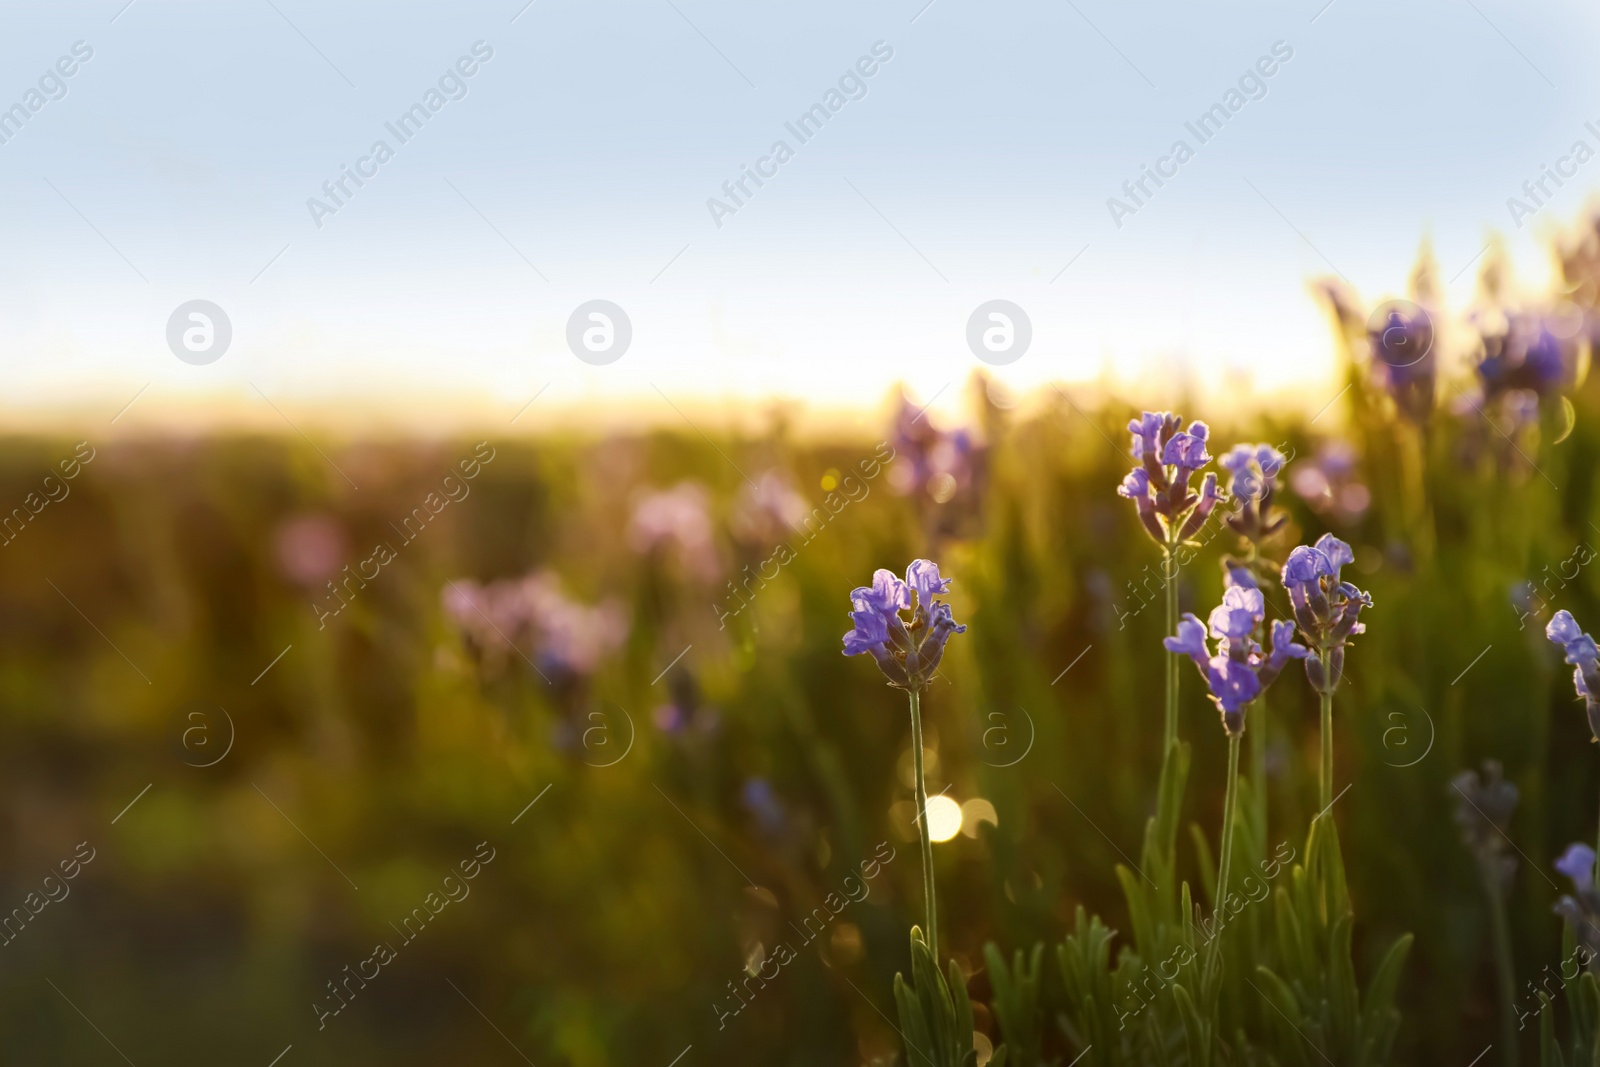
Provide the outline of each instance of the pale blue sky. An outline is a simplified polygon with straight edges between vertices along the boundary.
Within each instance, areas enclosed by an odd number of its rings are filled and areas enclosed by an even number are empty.
[[[1600,111],[1590,56],[1600,16],[1577,5],[1458,0],[1261,3],[973,3],[963,0],[734,4],[709,0],[550,0],[433,4],[267,0],[5,3],[0,4],[0,108],[18,101],[80,39],[95,53],[0,151],[5,240],[0,241],[0,402],[15,417],[68,409],[111,412],[149,383],[130,419],[166,417],[200,397],[212,412],[260,414],[260,391],[304,417],[355,417],[424,395],[438,412],[515,410],[544,385],[549,411],[787,395],[825,404],[874,405],[896,379],[929,396],[978,365],[964,342],[967,315],[989,298],[1014,300],[1033,318],[1033,348],[998,376],[1021,387],[1115,373],[1126,380],[1191,378],[1202,388],[1249,379],[1267,391],[1294,377],[1315,393],[1326,375],[1330,341],[1304,281],[1335,268],[1371,299],[1400,288],[1422,236],[1431,235],[1446,278],[1468,265],[1492,229],[1511,230],[1505,199],[1570,147]],[[634,320],[634,346],[617,363],[591,368],[566,351],[566,317],[596,296],[619,303]],[[233,319],[233,347],[207,367],[177,361],[163,339],[168,314],[195,297],[218,302]],[[384,129],[479,40],[494,53],[412,141],[401,146]],[[1281,40],[1294,54],[1207,145],[1183,129]],[[784,129],[881,40],[894,53],[809,144]],[[1105,202],[1183,136],[1197,154],[1118,230]],[[719,230],[705,202],[782,137],[796,154]],[[305,202],[383,137],[397,153],[319,230]],[[1544,269],[1536,232],[1577,212],[1600,173],[1592,161],[1511,244],[1529,275]],[[1451,291],[1464,300],[1475,272],[1466,270]]]

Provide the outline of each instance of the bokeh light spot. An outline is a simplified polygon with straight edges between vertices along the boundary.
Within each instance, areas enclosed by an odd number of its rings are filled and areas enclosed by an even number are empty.
[[[935,842],[942,842],[950,840],[960,831],[963,819],[961,806],[954,800],[947,796],[940,795],[928,798],[927,807],[927,819],[930,838]]]

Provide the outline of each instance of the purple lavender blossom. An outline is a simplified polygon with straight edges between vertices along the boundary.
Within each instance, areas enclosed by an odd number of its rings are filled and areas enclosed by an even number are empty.
[[[1141,467],[1134,467],[1117,489],[1117,494],[1131,500],[1135,503],[1139,519],[1149,535],[1160,544],[1166,540],[1166,533],[1157,517],[1154,498],[1151,493],[1149,474]]]
[[[1368,327],[1368,340],[1372,358],[1372,374],[1388,391],[1400,413],[1413,422],[1420,423],[1426,420],[1433,407],[1437,361],[1434,351],[1434,329],[1431,318],[1425,309],[1408,301],[1392,301],[1379,310]]]
[[[1222,497],[1215,474],[1207,474],[1198,493],[1189,489],[1189,478],[1212,460],[1206,448],[1210,430],[1204,422],[1194,421],[1185,432],[1179,417],[1167,412],[1145,412],[1128,423],[1132,457],[1137,464],[1117,489],[1119,495],[1134,501],[1142,525],[1154,541],[1165,546],[1194,537]]]
[[[1581,630],[1570,612],[1564,609],[1555,614],[1546,627],[1546,636],[1554,643],[1563,647],[1566,662],[1574,666],[1574,683],[1577,694],[1584,699],[1588,721],[1593,735],[1600,741],[1600,650],[1591,636]]]
[[[1593,875],[1596,858],[1595,850],[1584,844],[1572,843],[1556,861],[1554,865],[1555,869],[1573,881],[1575,888],[1581,892],[1590,889],[1593,884]]]
[[[1510,822],[1519,799],[1519,792],[1515,784],[1504,779],[1502,765],[1496,760],[1485,760],[1482,777],[1474,770],[1463,770],[1451,782],[1456,797],[1455,821],[1460,829],[1463,841],[1477,860],[1484,878],[1493,880],[1502,893],[1508,891],[1517,866],[1517,858],[1508,852]]]
[[[1504,395],[1520,392],[1532,393],[1536,400],[1556,394],[1575,380],[1579,341],[1573,336],[1561,337],[1557,332],[1571,335],[1571,331],[1552,327],[1552,320],[1536,313],[1514,313],[1509,315],[1494,315],[1479,331],[1483,354],[1476,368],[1482,386],[1484,403],[1490,403]]]
[[[1175,636],[1164,639],[1163,644],[1168,651],[1190,657],[1203,672],[1210,657],[1210,651],[1206,642],[1206,627],[1193,613],[1184,613]]]
[[[914,405],[902,393],[895,414],[892,441],[895,459],[889,475],[889,485],[900,495],[919,494],[931,502],[945,504],[959,494],[980,489],[985,465],[985,449],[966,428],[948,432],[935,427],[923,408]]]
[[[1154,457],[1162,454],[1161,442],[1164,434],[1169,438],[1171,433],[1166,433],[1166,425],[1177,417],[1164,412],[1158,413],[1144,412],[1141,417],[1130,421],[1128,429],[1132,436],[1131,453],[1134,460],[1141,460],[1147,455]]]
[[[1585,844],[1573,843],[1555,863],[1555,868],[1573,881],[1575,894],[1562,896],[1551,909],[1571,926],[1578,941],[1595,953],[1600,953],[1600,895],[1594,884],[1595,851]]]
[[[1230,528],[1249,541],[1258,545],[1287,525],[1287,514],[1273,507],[1276,478],[1287,462],[1286,457],[1274,447],[1263,444],[1239,444],[1219,459],[1219,464],[1230,474],[1229,495],[1238,503],[1226,520]]]
[[[683,568],[700,581],[710,581],[716,578],[721,569],[713,536],[713,525],[710,514],[710,495],[705,486],[686,480],[667,490],[646,492],[636,501],[628,532],[630,546],[639,554],[648,555],[672,548]]]
[[[1314,458],[1297,464],[1289,477],[1292,489],[1320,514],[1331,514],[1337,524],[1350,524],[1360,519],[1371,504],[1371,492],[1360,479],[1356,455],[1352,447],[1343,441],[1331,441],[1320,446]]]
[[[575,601],[563,594],[558,576],[548,571],[538,571],[520,578],[506,579],[484,585],[465,579],[448,582],[441,595],[443,609],[478,655],[498,665],[511,656],[527,657],[524,647],[532,646],[540,668],[547,676],[577,678],[593,674],[603,657],[621,646],[629,631],[629,620],[620,604],[609,600],[592,607]]]
[[[1312,546],[1298,546],[1290,554],[1282,570],[1282,582],[1289,593],[1295,621],[1315,655],[1305,657],[1307,675],[1314,689],[1332,694],[1343,672],[1344,648],[1349,638],[1364,632],[1365,627],[1359,620],[1359,611],[1372,605],[1371,597],[1351,584],[1340,580],[1340,568],[1355,561],[1349,545],[1330,534],[1325,534]]]
[[[1249,637],[1264,617],[1264,598],[1260,590],[1234,585],[1225,590],[1223,602],[1213,610],[1208,620],[1210,632],[1214,637],[1240,641]]]
[[[915,592],[920,603],[930,604],[935,596],[948,592],[953,583],[952,579],[941,579],[937,565],[930,561],[920,559],[912,562],[907,568],[906,585]]]
[[[843,636],[844,655],[870,654],[892,686],[915,690],[926,689],[936,672],[949,636],[965,632],[966,626],[955,623],[948,603],[933,598],[948,591],[953,580],[941,579],[936,563],[920,559],[909,564],[904,582],[887,569],[877,569],[871,587],[858,587],[851,592],[853,630]],[[910,609],[912,620],[908,624],[899,612]]]
[[[1189,471],[1202,469],[1212,458],[1206,450],[1206,441],[1210,430],[1205,423],[1196,421],[1192,423],[1189,431],[1176,434],[1167,443],[1163,457],[1163,463]]]
[[[275,539],[275,552],[280,572],[293,583],[308,589],[319,587],[337,574],[347,555],[347,539],[343,527],[331,515],[311,514],[288,519],[277,528]]]
[[[1212,611],[1209,622],[1210,632],[1217,640],[1215,655],[1207,646],[1206,628],[1195,615],[1187,612],[1179,623],[1177,635],[1163,639],[1166,650],[1192,658],[1221,713],[1225,730],[1233,737],[1244,732],[1246,706],[1267,689],[1291,658],[1305,658],[1309,650],[1293,641],[1293,624],[1279,619],[1272,627],[1272,649],[1265,654],[1254,637],[1264,618],[1264,598],[1259,589],[1237,584],[1227,587],[1222,604]]]
[[[1281,619],[1273,621],[1271,629],[1271,647],[1265,671],[1269,671],[1274,679],[1290,659],[1305,659],[1309,654],[1309,648],[1294,641],[1295,625],[1291,620]]]
[[[784,811],[771,784],[766,779],[758,777],[749,779],[741,787],[741,800],[746,809],[754,816],[762,831],[770,836],[781,832],[785,822]]]
[[[1255,576],[1248,566],[1231,560],[1224,563],[1224,589],[1237,586],[1249,589],[1258,589],[1259,585]]]
[[[812,506],[797,489],[787,473],[774,469],[761,474],[754,483],[748,484],[741,490],[733,506],[729,526],[739,541],[764,548],[800,529]]]

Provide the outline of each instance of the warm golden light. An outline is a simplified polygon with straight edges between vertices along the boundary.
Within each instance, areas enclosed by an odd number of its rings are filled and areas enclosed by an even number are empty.
[[[927,818],[929,834],[932,841],[937,842],[948,841],[960,832],[963,819],[961,806],[954,800],[946,796],[940,795],[929,798],[927,805]]]

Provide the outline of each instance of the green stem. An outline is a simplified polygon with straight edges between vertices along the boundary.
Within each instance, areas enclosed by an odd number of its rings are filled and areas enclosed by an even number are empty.
[[[1164,789],[1170,778],[1171,766],[1176,754],[1178,739],[1178,715],[1180,654],[1168,651],[1165,655],[1165,691],[1164,734],[1160,780]],[[1163,636],[1174,636],[1177,630],[1178,603],[1173,547],[1170,541],[1163,547],[1162,570],[1165,598],[1165,624]],[[1172,867],[1175,860],[1177,827],[1174,819],[1173,825],[1165,827],[1158,840],[1165,866]]]
[[[1220,914],[1226,894],[1226,888],[1230,871],[1236,809],[1240,735],[1230,735],[1229,740],[1227,782],[1224,804],[1222,838],[1215,907]]]
[[[917,820],[921,851],[928,947],[937,966],[938,961],[937,920],[932,850],[927,815],[927,797],[924,773],[924,755],[920,708],[920,692],[915,688],[908,690],[911,715],[915,781],[915,795],[918,812]]]
[[[1165,693],[1165,722],[1163,752],[1165,761],[1178,739],[1179,653],[1168,652],[1166,656]],[[1164,548],[1163,567],[1163,576],[1165,587],[1165,626],[1163,637],[1176,635],[1178,620],[1178,601],[1173,552],[1173,546],[1169,544]]]
[[[1320,808],[1326,810],[1332,803],[1333,752],[1332,743],[1332,694],[1324,691],[1321,696],[1321,761],[1320,784]]]
[[[1210,940],[1207,971],[1214,977],[1220,956],[1220,930],[1227,917],[1225,904],[1230,873],[1236,814],[1240,735],[1230,735],[1228,741],[1228,766],[1223,815],[1220,856],[1213,911],[1217,931]]]
[[[1264,694],[1251,708],[1251,768],[1253,815],[1253,826],[1262,858],[1265,857],[1267,846],[1268,801],[1267,796],[1267,736],[1266,721],[1267,701]]]
[[[1481,868],[1490,903],[1497,971],[1500,990],[1503,1044],[1504,1051],[1501,1061],[1505,1067],[1517,1067],[1518,1059],[1517,1017],[1515,1003],[1517,995],[1509,929],[1499,876],[1492,863],[1485,863]]]

